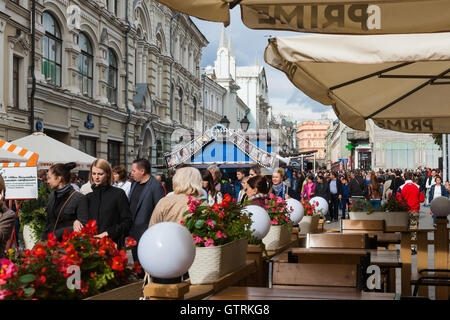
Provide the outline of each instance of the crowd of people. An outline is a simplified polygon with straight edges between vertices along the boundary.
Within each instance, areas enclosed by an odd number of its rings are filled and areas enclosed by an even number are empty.
[[[126,237],[132,237],[138,242],[145,231],[153,224],[164,221],[180,222],[188,208],[187,204],[189,197],[204,200],[209,205],[220,204],[227,193],[238,202],[264,206],[266,201],[272,194],[283,199],[293,198],[299,200],[320,196],[328,201],[329,209],[325,219],[327,223],[346,218],[352,200],[363,198],[369,200],[376,210],[393,195],[403,198],[408,203],[413,222],[417,223],[421,201],[428,205],[436,197],[449,195],[450,187],[449,183],[443,181],[439,171],[434,169],[371,171],[367,172],[358,170],[336,172],[327,170],[309,171],[304,172],[280,168],[275,168],[270,176],[263,174],[260,166],[256,165],[248,169],[240,168],[231,176],[225,176],[217,165],[212,165],[201,171],[189,165],[181,165],[169,173],[167,178],[162,174],[152,175],[149,160],[139,159],[133,161],[130,173],[122,166],[112,168],[108,161],[98,158],[92,165],[89,174],[89,181],[83,183],[71,170],[75,168],[75,163],[55,164],[47,172],[39,171],[39,184],[45,183],[52,192],[46,204],[47,222],[41,240],[45,240],[51,232],[60,240],[66,229],[70,231],[80,231],[89,220],[95,220],[98,227],[98,237],[110,237],[120,249],[123,245]],[[0,230],[0,252],[4,253],[5,242],[11,233],[13,213],[3,203],[5,189],[0,176],[0,186],[2,210],[0,220],[8,221],[8,228],[4,222]],[[134,261],[138,261],[137,249],[132,252]]]

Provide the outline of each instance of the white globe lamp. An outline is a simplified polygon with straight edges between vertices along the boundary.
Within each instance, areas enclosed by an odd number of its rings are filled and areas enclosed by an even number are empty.
[[[436,217],[446,217],[449,215],[450,211],[450,201],[445,197],[441,196],[436,198],[431,202],[430,207],[432,214]]]
[[[322,215],[326,215],[328,211],[328,202],[323,198],[318,196],[311,198],[309,202],[310,204],[315,206],[316,213],[317,212],[321,210]]]
[[[251,230],[254,230],[251,235],[261,240],[266,236],[269,231],[270,227],[270,218],[267,212],[262,207],[255,205],[248,205],[241,210],[247,213],[251,213],[251,222],[252,220]]]
[[[153,278],[168,279],[172,279],[183,276],[188,270],[194,261],[196,250],[192,235],[185,227],[177,223],[171,222],[162,222],[154,225],[145,231],[140,240],[137,250],[140,263],[144,270]]]
[[[302,219],[304,215],[304,209],[302,205],[298,200],[291,198],[290,198],[286,200],[287,206],[288,211],[290,212],[290,219],[294,224],[298,224]]]

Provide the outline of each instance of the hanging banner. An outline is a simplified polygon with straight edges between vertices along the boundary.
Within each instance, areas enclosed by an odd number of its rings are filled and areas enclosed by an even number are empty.
[[[18,200],[37,199],[38,195],[37,171],[37,167],[2,167],[0,170],[0,174],[3,178],[5,182],[6,190],[5,199],[7,200],[11,199]]]

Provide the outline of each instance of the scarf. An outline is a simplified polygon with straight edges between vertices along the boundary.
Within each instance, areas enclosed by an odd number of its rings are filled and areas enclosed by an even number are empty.
[[[60,189],[56,189],[55,192],[55,196],[58,198],[63,196],[71,187],[70,183],[69,185],[68,183],[66,186]]]
[[[281,182],[278,186],[274,185],[272,187],[274,191],[274,193],[277,197],[281,197],[283,199],[285,198],[285,194],[286,190],[285,185],[282,183]]]

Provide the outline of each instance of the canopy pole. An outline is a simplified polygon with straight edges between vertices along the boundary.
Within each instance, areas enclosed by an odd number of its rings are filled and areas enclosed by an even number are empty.
[[[414,93],[420,90],[428,85],[432,85],[435,81],[446,74],[450,72],[450,69],[445,70],[445,71],[438,75],[423,83],[417,87],[398,98],[380,109],[375,112],[364,118],[366,120],[371,118],[401,101],[403,100]]]
[[[444,184],[446,180],[447,182],[448,161],[447,144],[447,134],[442,134],[443,155],[443,178]]]

